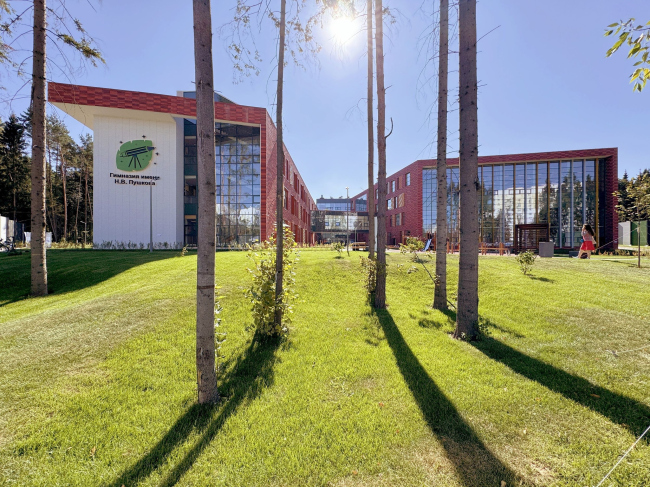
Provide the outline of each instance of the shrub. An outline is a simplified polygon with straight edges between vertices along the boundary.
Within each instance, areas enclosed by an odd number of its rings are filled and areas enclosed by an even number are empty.
[[[336,250],[337,251],[339,256],[341,255],[341,253],[345,247],[342,242],[336,242],[331,245],[332,250]]]
[[[415,237],[407,237],[406,244],[400,244],[400,253],[404,254],[411,253],[411,258],[413,262],[418,262],[419,260],[417,252],[423,250],[424,246],[424,242],[419,239]]]
[[[292,304],[298,296],[295,292],[295,274],[294,269],[299,256],[295,251],[296,245],[293,234],[286,226],[284,232],[283,259],[283,292],[280,300],[276,304],[275,295],[276,253],[276,239],[272,237],[260,244],[253,247],[249,247],[248,258],[252,260],[254,267],[248,269],[252,276],[253,282],[245,294],[251,300],[254,325],[259,335],[268,337],[283,335],[288,332],[288,326],[291,322]],[[274,323],[276,307],[282,308],[282,322],[279,326]]]
[[[371,259],[367,257],[361,257],[361,266],[364,272],[363,283],[368,295],[372,295],[376,289],[377,266],[377,262],[375,259]]]
[[[531,271],[537,256],[531,251],[526,251],[517,255],[516,260],[519,264],[522,272],[525,276]]]

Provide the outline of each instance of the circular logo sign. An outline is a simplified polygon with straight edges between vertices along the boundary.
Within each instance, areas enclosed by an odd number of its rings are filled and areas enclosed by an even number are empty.
[[[144,170],[150,163],[153,155],[153,151],[155,148],[151,140],[134,140],[122,144],[119,149],[116,156],[116,165],[118,169],[128,172]]]

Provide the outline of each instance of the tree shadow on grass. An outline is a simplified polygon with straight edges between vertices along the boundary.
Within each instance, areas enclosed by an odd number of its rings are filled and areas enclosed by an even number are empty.
[[[543,282],[551,283],[555,283],[556,281],[552,279],[544,277],[538,277],[534,275],[530,274],[528,276],[531,280],[535,280]]]
[[[465,421],[453,404],[439,388],[413,353],[387,310],[375,310],[387,340],[397,361],[398,367],[421,411],[431,431],[439,438],[463,485],[480,487],[490,485],[499,486],[501,481],[506,481],[508,485],[515,485],[517,476],[489,450]]]
[[[107,485],[111,487],[132,486],[143,481],[158,469],[167,463],[167,458],[194,433],[199,433],[200,437],[180,461],[176,463],[159,485],[164,486],[174,486],[191,467],[204,450],[216,436],[228,418],[246,402],[251,401],[258,397],[264,389],[273,383],[273,367],[278,358],[276,353],[282,340],[261,341],[256,337],[242,355],[238,357],[229,374],[225,377],[220,389],[222,400],[219,405],[204,405],[194,404],[183,414],[155,446],[135,464],[126,470],[113,482]]]
[[[160,251],[152,253],[145,251],[106,251],[73,249],[75,250],[48,250],[47,255],[48,277],[48,286],[49,294],[59,294],[75,291],[93,286],[110,279],[134,267],[153,262],[179,256],[179,251]],[[30,291],[30,253],[19,256],[9,257],[3,257],[0,262],[0,307],[28,298]]]
[[[604,416],[624,427],[637,437],[650,423],[650,410],[649,406],[633,399],[610,391],[602,387],[593,384],[581,377],[571,374],[542,361],[531,357],[491,337],[484,337],[479,341],[471,344],[491,359],[501,362],[515,372]]]

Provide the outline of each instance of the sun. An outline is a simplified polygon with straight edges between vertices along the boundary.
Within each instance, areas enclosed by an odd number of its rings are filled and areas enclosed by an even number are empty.
[[[330,31],[334,40],[337,45],[342,45],[349,44],[353,38],[359,31],[359,27],[355,19],[346,16],[334,17],[330,24]]]

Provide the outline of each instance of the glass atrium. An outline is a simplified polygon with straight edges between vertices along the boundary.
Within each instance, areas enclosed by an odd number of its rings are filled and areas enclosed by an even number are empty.
[[[221,248],[237,247],[260,241],[261,176],[260,149],[260,127],[222,123],[215,123],[216,204],[217,212],[216,245]],[[184,119],[184,211],[185,245],[193,246],[197,244],[197,165],[196,120]]]
[[[479,165],[479,174],[481,185],[479,221],[481,242],[513,244],[514,225],[522,224],[545,223],[549,225],[550,236],[557,247],[575,247],[580,245],[582,225],[586,223],[591,225],[599,236],[604,234],[605,191],[603,180],[605,159],[575,159],[561,161],[516,163],[512,164]],[[435,168],[423,168],[423,235],[435,234],[437,227],[437,172]],[[447,168],[447,215],[448,237],[451,242],[459,242],[459,167]]]

